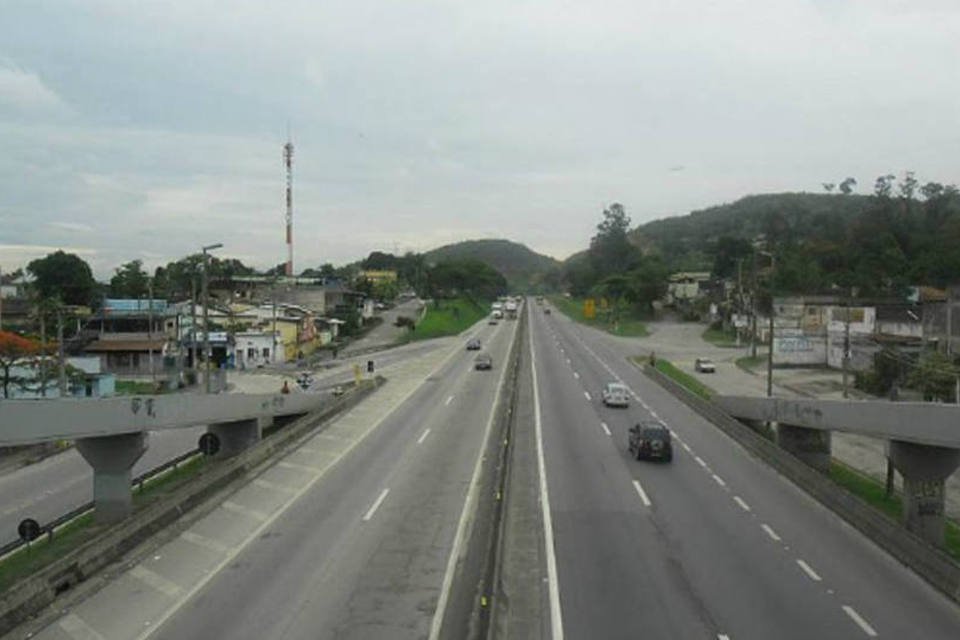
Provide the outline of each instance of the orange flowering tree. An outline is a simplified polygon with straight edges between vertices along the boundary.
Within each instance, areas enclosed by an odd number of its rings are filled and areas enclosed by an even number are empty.
[[[39,343],[10,332],[0,331],[0,385],[3,391],[3,398],[9,398],[9,385],[23,386],[28,379],[16,373],[17,369],[24,367],[32,367],[32,361],[27,360],[39,351]]]

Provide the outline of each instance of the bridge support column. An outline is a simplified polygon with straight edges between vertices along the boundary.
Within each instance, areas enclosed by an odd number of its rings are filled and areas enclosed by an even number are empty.
[[[779,423],[776,429],[776,439],[778,446],[792,454],[821,473],[828,474],[830,470],[831,454],[831,431],[814,429]]]
[[[235,456],[261,440],[263,424],[261,418],[242,420],[212,424],[208,426],[208,432],[215,434],[219,438],[220,448],[215,457],[224,458]]]
[[[137,461],[147,449],[148,437],[145,432],[107,436],[84,438],[76,440],[77,449],[93,469],[94,517],[97,523],[111,523],[121,521],[132,512],[131,470]]]
[[[903,523],[905,527],[934,545],[944,546],[944,511],[945,499],[944,494],[945,480],[960,465],[960,449],[956,449],[911,443],[902,441],[892,440],[889,444],[889,457],[895,467],[903,476]]]

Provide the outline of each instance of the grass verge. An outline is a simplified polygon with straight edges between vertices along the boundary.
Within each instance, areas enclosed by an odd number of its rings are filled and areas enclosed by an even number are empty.
[[[849,466],[836,460],[831,460],[830,476],[832,480],[866,502],[889,518],[899,521],[902,513],[902,498],[897,494],[887,497],[884,483]],[[960,524],[947,518],[945,530],[945,545],[944,550],[954,559],[960,561]]]
[[[736,366],[750,373],[754,373],[756,368],[766,364],[767,359],[766,356],[759,356],[755,357],[745,356],[735,360]]]
[[[706,400],[710,400],[714,392],[711,388],[706,385],[693,376],[681,370],[665,359],[658,358],[656,362],[655,368],[660,372],[686,388],[693,393]],[[648,358],[645,356],[637,356],[632,359],[641,366],[648,363]]]
[[[42,569],[93,535],[93,513],[89,512],[66,524],[55,532],[52,540],[44,536],[31,543],[31,546],[9,556],[0,563],[0,594],[20,580]]]
[[[486,306],[472,300],[461,298],[446,300],[435,300],[428,305],[425,315],[410,334],[408,339],[414,341],[458,334],[482,319],[487,315],[488,311]]]
[[[717,347],[726,348],[737,348],[736,331],[726,331],[712,327],[707,327],[704,331],[701,336],[705,341],[710,343]]]
[[[579,298],[568,298],[557,296],[551,296],[550,301],[555,307],[573,320],[580,323],[597,328],[617,336],[630,337],[643,337],[650,334],[644,322],[635,318],[621,319],[614,323],[603,317],[599,313],[593,318],[586,318],[583,313],[584,301]]]

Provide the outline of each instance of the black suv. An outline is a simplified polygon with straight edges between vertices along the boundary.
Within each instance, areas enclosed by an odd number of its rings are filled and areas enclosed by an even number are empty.
[[[662,423],[649,421],[637,424],[629,430],[629,440],[628,451],[638,460],[645,458],[650,459],[658,459],[668,462],[672,461],[672,436],[668,428]]]
[[[479,338],[475,338],[470,340],[469,340],[466,346],[466,350],[481,350],[481,342]]]

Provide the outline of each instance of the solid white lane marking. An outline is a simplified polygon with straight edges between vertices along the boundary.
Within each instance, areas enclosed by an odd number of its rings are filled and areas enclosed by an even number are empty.
[[[584,395],[587,400],[591,402],[592,398],[589,392],[585,391],[584,390]]]
[[[175,598],[182,592],[182,588],[166,578],[149,569],[138,564],[131,569],[129,573],[134,577],[159,592],[170,597]]]
[[[843,605],[842,608],[847,615],[856,623],[867,636],[872,637],[877,637],[877,633],[871,625],[851,606],[847,605]]]
[[[426,439],[430,432],[430,428],[428,428],[424,430],[424,431],[417,441],[417,445],[422,444],[425,439]]]
[[[762,529],[766,532],[771,539],[778,542],[781,541],[780,536],[768,525],[764,523],[761,525]]]
[[[431,622],[428,640],[437,640],[443,620],[449,598],[453,580],[458,564],[462,559],[464,545],[469,534],[468,524],[472,526],[471,516],[474,512],[479,493],[479,482],[483,465],[485,460],[483,447],[477,456],[472,477],[467,491],[445,570],[440,592]],[[500,376],[482,442],[489,442],[495,413],[493,409],[499,405],[508,367],[500,367]],[[514,322],[510,340],[516,339],[518,324]],[[534,374],[534,390],[536,388]],[[552,537],[548,540],[552,545]]]
[[[385,488],[380,494],[376,500],[362,518],[363,521],[369,521],[386,498],[389,493],[389,488]]]
[[[639,481],[635,480],[634,479],[633,484],[641,500],[646,507],[650,507],[652,503],[651,502],[646,493],[642,487]]]
[[[605,422],[600,422],[601,426],[607,436],[611,436],[612,434],[609,428]]]
[[[733,499],[744,511],[751,511],[750,507],[743,499],[738,496],[734,496]]]
[[[804,560],[797,558],[796,562],[801,568],[808,576],[811,580],[818,582],[822,580],[822,579]]]
[[[107,640],[74,613],[70,613],[59,621],[58,626],[72,638],[76,640]]]
[[[221,553],[227,553],[233,550],[229,546],[211,538],[201,535],[189,530],[181,532],[180,536],[183,540],[200,547],[213,551]]]
[[[689,453],[692,453],[692,449],[691,448],[686,442],[682,442],[681,444],[684,449]]]
[[[726,485],[724,480],[716,474],[712,474],[713,479],[717,482],[717,484],[723,487],[727,486]]]
[[[698,464],[702,467],[706,468],[707,466],[704,460],[698,456],[695,456],[695,459]]]
[[[282,460],[276,464],[281,467],[308,472],[312,474],[318,474],[323,472],[324,470],[320,468],[308,465]]]
[[[449,406],[454,399],[454,396],[452,395],[448,397],[445,402],[445,406]]]
[[[564,636],[553,530],[545,463],[541,412],[538,383],[537,368],[533,336],[533,315],[529,314],[528,319],[530,353],[531,359],[532,379],[534,414],[540,499],[544,532],[544,545],[546,553],[548,590],[550,607],[550,622],[551,636],[553,640],[563,640]],[[437,638],[431,633],[431,640]]]
[[[253,509],[232,501],[224,501],[221,506],[225,509],[232,512],[243,515],[262,522],[268,520],[269,514]]]
[[[580,377],[579,373],[575,371],[574,370],[573,375],[575,379],[579,379]]]
[[[260,478],[256,478],[252,484],[259,487],[264,488],[283,493],[292,494],[296,493],[298,489],[270,481]]]

